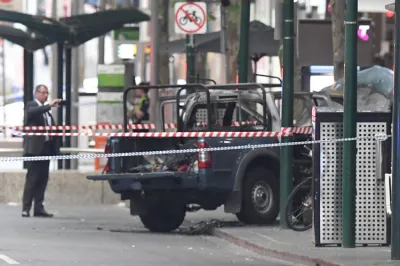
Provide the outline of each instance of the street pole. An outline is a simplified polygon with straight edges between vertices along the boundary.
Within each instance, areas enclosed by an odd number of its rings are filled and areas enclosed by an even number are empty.
[[[190,34],[186,35],[186,62],[187,66],[186,81],[188,83],[193,83],[193,78],[190,77],[196,77],[196,72],[195,68],[196,62],[195,51],[194,47],[195,45],[195,38],[193,34]]]
[[[83,80],[81,74],[81,69],[84,69],[84,46],[82,45],[71,49],[72,54],[71,61],[72,66],[71,73],[71,79],[70,83],[71,89],[71,100],[72,104],[71,109],[71,119],[70,123],[73,125],[79,125],[79,107],[73,105],[79,102],[79,88],[82,84]],[[84,0],[76,0],[71,2],[71,15],[78,15],[83,13],[84,5]],[[71,137],[71,147],[79,147],[81,137]],[[70,160],[71,162],[71,169],[78,169],[79,165],[79,159]]]
[[[225,73],[225,83],[228,83],[229,78],[228,67],[229,63],[228,60],[228,56],[227,35],[227,26],[228,20],[227,22],[228,14],[228,6],[221,5],[220,9],[221,13],[221,40],[220,45],[221,53],[223,60],[222,69],[223,69],[222,73]]]
[[[400,132],[399,128],[400,124],[400,68],[399,64],[400,60],[400,22],[398,18],[400,18],[400,1],[396,0],[395,5],[395,16],[396,20],[395,25],[395,36],[394,53],[395,57],[394,76],[394,90],[393,113],[393,117],[392,156],[392,200],[391,235],[391,260],[400,260],[400,188],[400,157],[399,153],[400,139]]]
[[[125,79],[125,88],[127,88],[131,87],[135,85],[135,79],[134,75],[135,71],[135,65],[134,61],[130,59],[125,59],[127,60],[122,60],[124,61],[125,71],[124,75]]]
[[[72,108],[71,110],[72,102],[72,83],[72,48],[66,46],[64,55],[65,57],[65,98],[66,102],[65,109],[66,114],[65,117],[65,125],[69,126],[70,124],[71,126],[71,118],[72,112],[71,114]],[[71,136],[66,136],[65,139],[65,147],[70,148],[71,148]],[[71,169],[71,160],[65,160],[65,169]]]
[[[159,52],[160,48],[159,35],[160,30],[159,23],[158,15],[160,11],[159,9],[159,5],[158,1],[151,1],[151,37],[150,41],[151,45],[151,55],[150,63],[151,67],[150,80],[151,85],[159,85],[159,57],[160,59]],[[152,89],[154,90],[150,90],[150,118],[151,122],[155,124],[158,131],[162,130],[161,129],[161,120],[159,116],[160,111],[159,100],[159,90]],[[145,61],[143,60],[142,64],[145,64]]]
[[[345,37],[345,80],[344,103],[344,113],[343,117],[344,131],[343,138],[352,138],[356,137],[357,120],[356,122],[357,107],[357,26],[358,0],[346,0]],[[345,248],[355,248],[355,231],[356,191],[356,141],[345,141],[343,144],[343,165],[342,188],[342,221],[343,225],[342,236],[342,246]]]
[[[63,99],[64,76],[64,43],[60,42],[57,45],[57,53],[55,54],[57,57],[57,85],[56,83],[57,92],[55,98]],[[61,126],[61,125],[65,125],[64,122],[64,107],[62,106],[59,108],[57,108],[57,124]],[[63,169],[64,161],[66,160],[58,160],[58,169]],[[60,148],[64,147],[64,137],[60,136]],[[54,56],[53,53],[52,56]]]
[[[104,64],[105,46],[105,35],[103,35],[98,38],[98,64]],[[99,0],[98,8],[99,10],[97,11],[104,11],[106,6],[106,0]]]
[[[6,117],[6,109],[5,111],[6,99],[7,92],[6,90],[7,84],[6,80],[5,59],[5,51],[6,41],[4,38],[2,41],[2,52],[1,56],[2,60],[2,83],[3,91],[2,89],[3,105],[3,124],[5,125],[7,124]],[[4,133],[5,135],[6,134],[6,130],[4,127]],[[33,93],[32,91],[31,93]]]
[[[240,30],[240,37],[239,58],[238,56],[239,62],[239,70],[238,68],[239,76],[239,83],[247,83],[248,79],[249,54],[249,35],[250,13],[250,0],[242,0],[241,7]]]
[[[193,83],[193,81],[191,77],[195,77],[196,76],[196,72],[195,68],[196,64],[195,48],[195,38],[193,34],[187,34],[186,37],[186,64],[187,68],[186,75],[186,82],[189,83]],[[193,1],[187,0],[185,1],[187,2],[191,2]],[[191,92],[186,92],[189,93]]]
[[[51,55],[50,59],[51,73],[51,93],[52,97],[56,97],[58,92],[58,78],[57,74],[58,58],[57,56],[58,46],[57,44],[53,44],[52,46],[51,44]],[[58,20],[59,16],[57,8],[58,2],[58,0],[52,0],[52,10],[51,14],[52,19]],[[57,117],[57,124],[61,124],[63,122],[58,120],[59,117],[57,108],[53,108],[52,113],[53,117]],[[61,163],[61,160],[57,161]]]
[[[284,0],[283,5],[283,70],[284,68],[283,77],[282,100],[282,127],[293,127],[293,112],[294,70],[294,43],[295,39],[294,26],[294,4],[293,0]],[[283,229],[287,229],[288,227],[286,218],[284,214],[287,201],[292,189],[292,183],[293,171],[292,167],[293,163],[292,159],[293,153],[293,146],[281,146],[280,162],[280,222],[280,227]],[[291,137],[282,137],[282,144],[291,142]]]

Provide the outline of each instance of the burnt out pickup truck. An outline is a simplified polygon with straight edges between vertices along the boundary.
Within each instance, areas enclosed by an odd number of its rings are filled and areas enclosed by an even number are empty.
[[[130,200],[130,214],[139,216],[145,227],[154,232],[167,232],[177,229],[183,221],[187,211],[195,209],[214,210],[224,204],[225,212],[236,214],[239,220],[248,224],[269,224],[275,221],[279,212],[279,189],[280,147],[231,149],[228,147],[279,143],[280,137],[250,138],[223,137],[219,138],[151,138],[113,137],[108,139],[105,153],[115,153],[149,151],[148,155],[132,157],[109,157],[104,174],[87,176],[89,180],[108,181],[112,190],[121,195],[121,200]],[[199,86],[203,89],[188,95],[181,105],[180,93],[184,86],[178,91],[176,101],[177,131],[184,132],[229,132],[280,131],[281,125],[279,107],[280,93],[270,91],[260,84],[236,84],[226,85]],[[302,107],[295,120],[295,126],[311,126],[311,111],[313,106],[330,106],[332,103],[328,95],[321,93],[295,93],[295,103]],[[308,155],[309,151],[305,147],[295,146],[293,155],[295,171],[294,182],[310,172],[311,160]],[[186,152],[162,155],[150,152],[169,150],[186,150]],[[296,140],[308,140],[311,135],[294,136]],[[213,151],[203,151],[205,148],[213,148]],[[138,87],[128,88],[132,91]]]

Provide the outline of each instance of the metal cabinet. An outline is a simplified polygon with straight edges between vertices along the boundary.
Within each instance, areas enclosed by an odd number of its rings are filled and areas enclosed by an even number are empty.
[[[357,129],[356,188],[357,192],[356,199],[356,244],[367,245],[371,244],[388,245],[390,241],[389,229],[387,220],[385,198],[385,177],[384,172],[390,171],[390,138],[377,145],[376,134],[391,134],[391,115],[390,111],[372,112],[359,112],[357,114]],[[313,166],[314,222],[315,244],[319,246],[335,244],[340,245],[342,241],[342,187],[343,165],[343,141],[334,141],[343,138],[343,110],[335,111],[323,107],[313,110],[313,139],[324,142],[314,144],[313,151]]]

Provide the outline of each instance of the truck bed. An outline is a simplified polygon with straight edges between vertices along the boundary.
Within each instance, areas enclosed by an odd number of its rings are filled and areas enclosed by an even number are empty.
[[[137,173],[128,173],[114,174],[102,175],[104,174],[98,175],[92,175],[88,176],[89,181],[90,180],[97,181],[102,181],[123,180],[128,180],[139,181],[152,179],[165,178],[184,178],[188,176],[188,172],[177,172],[168,171],[164,172],[159,172]]]
[[[179,144],[180,140],[176,138],[167,139],[159,138],[144,138],[126,137],[121,138],[116,138],[119,142],[118,150],[113,152],[137,152],[150,151],[171,150],[175,150],[179,148]],[[122,157],[122,167],[121,172],[128,172],[128,170],[134,167],[148,163],[143,156],[137,156],[133,157]]]
[[[177,150],[182,149],[181,145],[183,145],[191,140],[197,140],[197,138],[146,138],[124,137],[119,137],[119,146],[118,150],[113,152],[131,152],[154,151],[158,151]],[[127,172],[131,168],[148,163],[143,156],[137,156],[135,157],[123,157],[122,169],[120,170],[123,172]],[[263,126],[257,125],[246,125],[242,127],[218,126],[214,126],[212,130],[216,132],[237,131],[261,131]],[[196,128],[193,132],[205,132],[210,131],[205,126],[200,128]]]
[[[117,182],[126,181],[130,182],[130,186],[131,190],[135,191],[148,190],[176,190],[183,189],[185,190],[195,188],[197,187],[196,177],[196,173],[180,172],[176,172],[168,171],[166,172],[133,173],[110,174],[104,175],[99,174],[97,175],[91,175],[87,176],[87,180],[100,181],[108,181],[112,184],[113,182]]]

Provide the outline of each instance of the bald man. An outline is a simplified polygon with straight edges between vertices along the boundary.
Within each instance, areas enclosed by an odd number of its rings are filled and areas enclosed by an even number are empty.
[[[33,215],[37,217],[53,217],[53,215],[45,211],[43,204],[45,191],[47,186],[49,174],[49,160],[45,160],[41,161],[27,161],[27,172],[23,196],[22,217],[30,217],[30,210],[34,200],[34,211]],[[49,111],[50,111],[52,107],[58,108],[63,100],[59,99],[52,100],[49,104],[46,104],[49,93],[47,86],[43,85],[38,85],[34,91],[35,100],[27,103],[25,110],[24,126],[56,126],[55,122]],[[24,156],[49,156],[59,154],[59,138],[52,136],[24,136]]]

